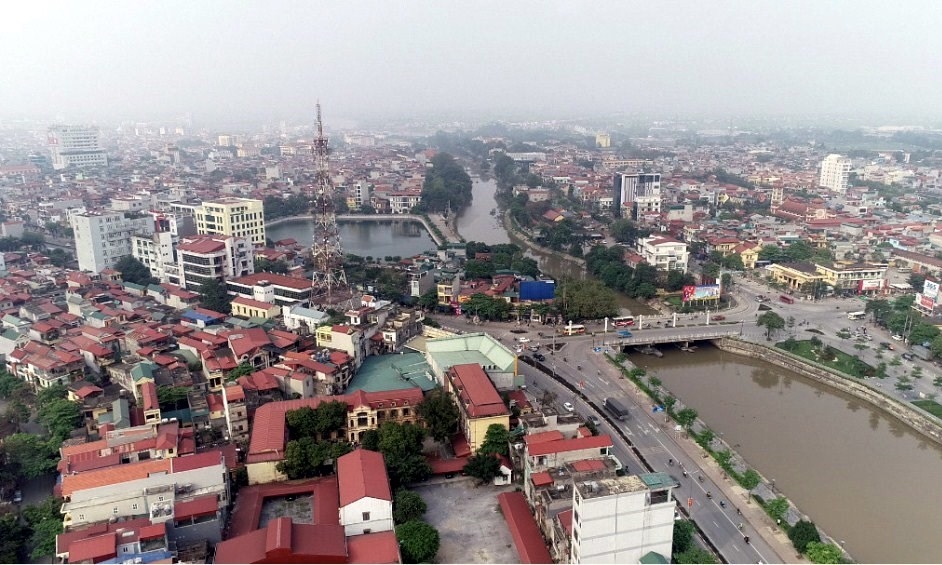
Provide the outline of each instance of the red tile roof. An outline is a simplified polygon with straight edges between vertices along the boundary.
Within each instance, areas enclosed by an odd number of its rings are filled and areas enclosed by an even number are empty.
[[[372,498],[385,501],[392,501],[392,496],[383,455],[378,452],[362,449],[358,449],[337,459],[337,475],[339,479],[339,494],[341,507],[346,506],[364,498]]]
[[[453,365],[449,370],[449,375],[452,387],[456,389],[457,395],[465,406],[465,410],[470,417],[476,418],[509,414],[508,410],[496,389],[488,376],[478,363],[474,363]]]
[[[155,383],[152,381],[147,381],[141,385],[142,406],[146,410],[158,409],[159,407],[157,391]]]
[[[565,437],[560,430],[553,430],[549,431],[529,434],[524,437],[524,442],[528,445],[549,441],[556,441],[565,439]]]
[[[554,481],[549,471],[544,471],[540,472],[531,474],[531,479],[530,479],[534,486],[546,486],[554,483]]]
[[[200,254],[209,254],[218,252],[225,249],[225,242],[228,236],[196,236],[183,238],[177,247],[178,251]]]
[[[79,563],[86,561],[99,562],[111,558],[116,557],[116,533],[112,532],[104,535],[88,538],[74,542],[69,547],[69,563]]]
[[[348,556],[347,563],[356,564],[397,564],[401,562],[398,542],[394,530],[347,537]]]
[[[261,510],[265,499],[295,495],[312,495],[313,512],[312,517],[315,524],[326,525],[339,525],[339,509],[338,480],[336,476],[294,482],[272,483],[241,487],[230,521],[230,536],[237,537],[255,531],[259,528]]]
[[[188,501],[176,503],[174,506],[174,519],[205,516],[215,514],[218,509],[218,499],[217,495],[213,494],[192,499]]]
[[[521,563],[525,564],[538,563],[553,563],[547,548],[523,494],[519,492],[505,492],[497,496],[502,512],[512,536]]]
[[[312,282],[307,280],[274,273],[262,272],[264,273],[256,273],[230,280],[234,284],[249,286],[254,286],[263,281],[267,281],[276,286],[280,286],[297,290],[310,290]]]

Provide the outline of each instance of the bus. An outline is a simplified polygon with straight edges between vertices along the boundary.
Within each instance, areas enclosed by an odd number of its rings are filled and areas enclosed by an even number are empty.
[[[633,326],[635,322],[634,316],[622,316],[613,318],[612,321],[615,327],[626,327]]]
[[[781,295],[779,298],[781,302],[788,304],[793,304],[795,300],[791,296],[785,295]]]
[[[851,312],[847,314],[848,319],[853,320],[857,320],[865,318],[867,312],[863,311],[857,311],[855,312]]]
[[[582,335],[586,333],[586,329],[584,325],[573,325],[560,328],[560,333],[567,336],[578,335]]]

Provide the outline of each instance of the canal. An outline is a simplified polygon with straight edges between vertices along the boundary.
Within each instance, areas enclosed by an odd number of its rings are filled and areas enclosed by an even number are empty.
[[[859,562],[930,563],[942,561],[942,539],[939,535],[940,518],[937,504],[942,498],[942,448],[927,441],[893,419],[850,396],[832,390],[782,368],[706,346],[690,353],[666,350],[662,359],[632,353],[630,360],[658,376],[672,393],[697,411],[704,422],[777,487],[829,534],[844,542],[848,552]]]
[[[437,248],[430,235],[419,222],[404,220],[382,221],[338,222],[344,252],[366,257],[368,256],[382,258],[389,256],[410,257]],[[308,247],[312,246],[314,226],[313,219],[297,219],[266,227],[267,237],[274,241],[291,238]]]

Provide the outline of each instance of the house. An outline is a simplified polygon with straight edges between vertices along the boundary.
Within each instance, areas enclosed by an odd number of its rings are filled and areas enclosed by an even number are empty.
[[[280,313],[280,307],[271,303],[258,301],[253,299],[242,296],[237,296],[231,303],[232,315],[246,318],[252,318],[271,319],[277,317]]]
[[[393,531],[392,495],[382,453],[362,449],[358,449],[337,459],[337,473],[339,484],[340,522],[347,536],[389,531]]]
[[[509,430],[509,422],[510,412],[485,371],[476,363],[453,365],[446,373],[447,382],[445,390],[453,395],[459,412],[459,430],[464,434],[472,451],[476,450],[483,444],[488,426],[498,424]]]
[[[647,263],[654,266],[661,271],[670,271],[674,270],[686,272],[688,263],[689,255],[686,244],[667,237],[652,236],[645,238],[640,238],[637,242],[637,250]]]

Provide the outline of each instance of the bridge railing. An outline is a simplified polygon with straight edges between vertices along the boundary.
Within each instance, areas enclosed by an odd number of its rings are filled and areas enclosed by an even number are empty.
[[[711,339],[739,335],[740,331],[739,328],[707,332],[662,335],[633,336],[629,338],[615,338],[610,342],[622,345],[639,345],[657,343],[667,343],[683,341],[691,341]]]

